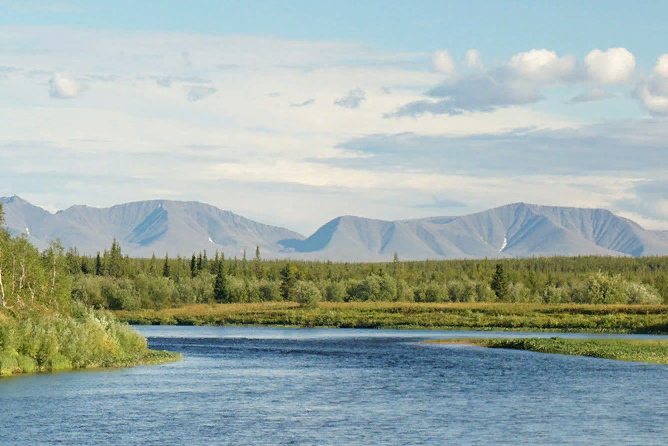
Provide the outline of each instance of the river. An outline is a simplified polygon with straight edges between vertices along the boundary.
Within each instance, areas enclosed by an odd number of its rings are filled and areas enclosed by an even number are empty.
[[[189,327],[149,326],[137,327],[153,348],[182,352],[186,359],[177,363],[128,369],[41,374],[0,379],[0,445],[210,445],[214,444],[367,445],[445,445],[557,445],[569,444],[608,445],[612,444],[665,445],[668,438],[668,366],[474,347],[419,344],[422,339],[481,336],[552,336],[556,334],[274,328],[258,327]],[[606,337],[602,335],[557,335],[579,337]]]

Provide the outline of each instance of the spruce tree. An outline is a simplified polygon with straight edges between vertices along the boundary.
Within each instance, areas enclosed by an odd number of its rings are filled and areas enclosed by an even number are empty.
[[[96,257],[95,264],[95,275],[99,276],[102,275],[102,265],[100,253],[98,250]]]
[[[260,254],[260,248],[257,244],[256,249],[254,261],[254,270],[256,278],[261,279],[264,277],[264,267]]]
[[[169,262],[168,253],[166,253],[164,266],[163,267],[163,276],[167,278],[171,277],[170,276],[170,269]]]
[[[228,301],[228,290],[226,284],[226,279],[223,262],[217,262],[217,272],[214,287],[214,297],[215,301],[219,303],[223,303]]]
[[[492,278],[491,287],[494,292],[499,300],[505,301],[508,293],[508,285],[507,278],[504,271],[503,266],[500,262],[496,266],[496,270]]]
[[[197,269],[196,258],[195,254],[193,252],[190,264],[191,275],[191,279],[192,278],[196,277],[197,273]]]
[[[280,292],[283,300],[288,301],[293,301],[295,294],[295,288],[297,279],[296,275],[297,269],[288,263],[284,267],[280,272],[281,278]]]

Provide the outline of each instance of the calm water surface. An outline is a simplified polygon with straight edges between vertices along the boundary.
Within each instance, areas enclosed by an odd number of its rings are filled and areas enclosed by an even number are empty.
[[[547,336],[551,334],[263,328],[243,327],[138,327],[140,332],[149,337],[150,347],[182,352],[187,360],[178,363],[122,370],[61,373],[0,379],[0,445],[130,445],[139,444],[200,445],[223,444],[356,444],[511,445],[562,444],[608,445],[613,444],[665,445],[668,440],[668,367],[588,358],[469,347],[417,344],[424,338],[487,336]],[[577,337],[605,337],[586,335],[569,335]]]

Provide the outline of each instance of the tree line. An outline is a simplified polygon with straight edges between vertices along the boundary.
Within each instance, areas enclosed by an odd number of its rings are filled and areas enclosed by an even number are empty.
[[[113,309],[163,308],[193,303],[286,301],[365,301],[370,300],[391,301],[442,302],[456,301],[481,302],[610,303],[668,303],[668,257],[614,257],[594,256],[505,259],[401,261],[396,254],[393,262],[365,263],[263,259],[258,245],[253,257],[230,258],[219,252],[209,253],[202,251],[188,257],[134,258],[122,254],[120,245],[114,240],[110,249],[93,256],[80,255],[75,248],[68,250],[65,259],[74,280],[73,296],[91,304]]]

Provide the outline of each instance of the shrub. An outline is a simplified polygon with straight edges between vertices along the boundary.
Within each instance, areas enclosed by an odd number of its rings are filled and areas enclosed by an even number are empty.
[[[345,284],[340,282],[333,282],[328,285],[326,291],[326,300],[332,302],[342,302],[347,298],[346,288]]]
[[[648,285],[638,284],[639,283],[630,282],[626,284],[626,291],[628,298],[628,304],[651,305],[660,305],[662,302],[661,298],[656,290],[652,287]]]
[[[295,298],[296,302],[300,304],[301,307],[309,309],[317,308],[319,305],[322,296],[319,290],[312,282],[298,281],[295,288]]]

